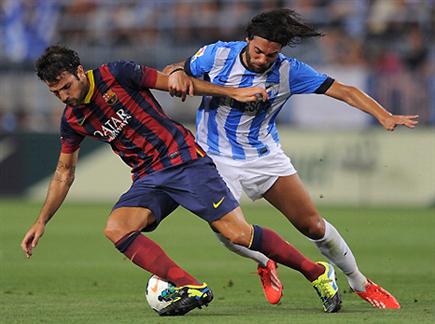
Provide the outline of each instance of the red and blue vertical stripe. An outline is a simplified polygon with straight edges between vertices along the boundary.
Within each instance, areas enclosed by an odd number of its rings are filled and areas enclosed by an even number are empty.
[[[84,104],[76,107],[66,106],[61,125],[62,151],[66,153],[74,152],[78,148],[81,141],[87,135],[110,144],[114,152],[128,165],[132,168],[133,180],[148,174],[193,160],[205,155],[203,151],[195,142],[193,135],[185,127],[169,118],[163,111],[159,104],[149,90],[155,85],[157,74],[156,70],[127,61],[119,61],[104,65],[87,73],[91,84],[90,91]]]

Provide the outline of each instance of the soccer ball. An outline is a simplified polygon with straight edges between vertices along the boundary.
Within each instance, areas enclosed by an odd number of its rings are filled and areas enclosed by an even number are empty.
[[[171,283],[164,280],[156,275],[153,275],[148,279],[145,296],[147,301],[149,305],[154,311],[158,312],[170,304],[170,302],[166,301],[162,298],[162,292],[166,289],[173,287],[175,287],[175,285]]]

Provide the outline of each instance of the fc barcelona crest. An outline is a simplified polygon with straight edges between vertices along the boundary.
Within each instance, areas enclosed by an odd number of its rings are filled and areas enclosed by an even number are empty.
[[[108,105],[114,105],[118,100],[116,93],[115,93],[110,89],[105,93],[103,94],[103,98]]]

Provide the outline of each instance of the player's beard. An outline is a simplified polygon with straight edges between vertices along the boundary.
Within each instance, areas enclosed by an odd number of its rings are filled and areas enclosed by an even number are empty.
[[[79,79],[79,85],[78,83],[79,90],[79,94],[77,98],[69,98],[68,100],[64,101],[63,101],[66,105],[73,106],[73,107],[81,105],[84,101],[89,90],[90,85],[89,84],[86,80],[80,81]]]
[[[251,57],[249,53],[249,49],[246,49],[245,53],[246,61],[248,69],[257,73],[263,73],[267,71],[271,66],[274,63],[270,63],[269,65],[258,66],[253,64],[252,61]]]
[[[84,81],[79,81],[80,92],[78,98],[76,98],[68,100],[67,104],[72,106],[76,106],[81,105],[84,101],[87,94],[90,86],[88,82]]]
[[[85,99],[88,92],[89,92],[90,84],[87,82],[83,81],[83,85],[81,89],[79,101],[79,103],[83,103]]]

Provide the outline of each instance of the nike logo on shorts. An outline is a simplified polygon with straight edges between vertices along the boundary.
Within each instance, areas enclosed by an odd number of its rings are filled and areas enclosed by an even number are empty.
[[[215,203],[213,201],[213,206],[215,209],[219,207],[225,198],[226,197],[222,197],[219,201]]]

